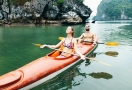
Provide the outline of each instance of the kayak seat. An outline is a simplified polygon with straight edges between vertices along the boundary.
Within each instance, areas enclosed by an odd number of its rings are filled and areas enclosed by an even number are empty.
[[[55,57],[59,56],[61,52],[59,51],[55,51],[54,53],[49,56],[54,57]]]
[[[60,55],[61,53],[61,51],[58,51],[61,50],[63,50],[63,46],[61,45],[62,46],[58,49],[60,50],[57,50],[49,56],[54,57],[56,57]]]
[[[69,57],[61,58],[57,58],[57,55],[58,57],[61,53],[61,51],[58,51],[61,50],[63,50],[64,46],[62,44],[61,47],[59,49],[59,50],[57,50],[54,51],[49,54],[47,55],[51,57],[55,57],[55,59],[59,60],[60,59],[64,59],[72,57],[74,55],[67,56]],[[74,48],[72,52],[74,53]]]
[[[73,56],[72,53],[71,55],[67,57],[63,57],[62,55],[62,57],[57,57],[56,55],[55,59],[57,60],[61,60],[69,58]],[[73,48],[72,51],[73,55],[75,52]],[[61,54],[57,55],[59,56]]]

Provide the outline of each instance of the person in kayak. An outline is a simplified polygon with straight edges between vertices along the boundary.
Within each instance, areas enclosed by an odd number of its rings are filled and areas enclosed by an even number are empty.
[[[67,37],[62,39],[58,44],[54,45],[41,45],[40,48],[48,47],[51,48],[55,48],[53,49],[58,48],[62,46],[63,46],[63,49],[60,55],[61,56],[56,57],[59,58],[63,58],[71,56],[73,53],[74,55],[74,50],[75,52],[75,53],[79,55],[81,58],[81,59],[85,60],[85,56],[81,54],[77,47],[77,42],[75,38],[74,37],[74,30],[72,26],[68,26],[66,30]]]
[[[77,37],[78,43],[88,44],[91,44],[92,42],[93,47],[97,42],[97,38],[95,33],[90,32],[90,27],[87,23],[85,26],[85,33],[82,33],[80,37],[78,39]]]

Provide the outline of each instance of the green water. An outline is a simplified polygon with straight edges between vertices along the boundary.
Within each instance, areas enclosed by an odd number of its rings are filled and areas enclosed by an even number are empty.
[[[68,26],[38,26],[36,27],[25,26],[21,27],[0,27],[0,75],[2,75],[8,72],[18,68],[40,57],[44,56],[52,50],[45,48],[47,49],[40,49],[40,48],[33,45],[33,43],[46,44],[57,44],[59,41],[58,37],[61,36],[66,36],[65,31],[67,27]],[[81,31],[79,31],[83,28],[79,26],[74,26],[74,28],[78,30],[75,31],[75,36],[77,36],[81,34]]]
[[[32,89],[33,90],[87,90],[132,90],[132,64],[131,66],[132,61],[131,57],[132,51],[132,21],[107,21],[103,22],[103,21],[99,22],[99,21],[94,24],[91,24],[91,31],[96,33],[99,39],[99,42],[108,42],[115,41],[119,43],[119,46],[112,47],[103,44],[99,44],[98,48],[96,49],[92,55],[95,59],[112,65],[113,66],[108,66],[104,64],[98,62],[92,61],[85,61],[71,68],[70,70],[66,71],[52,79]],[[61,36],[66,36],[65,31],[65,30],[67,26],[45,26],[33,27],[29,27],[25,26],[27,27],[0,27],[0,75],[2,75],[8,72],[16,69],[36,59],[45,55],[51,51],[53,51],[47,48],[43,49],[38,48],[31,43],[50,44],[55,44],[59,42],[58,37]],[[84,25],[77,25],[73,26],[75,30],[75,37],[77,37],[84,31],[83,29]]]

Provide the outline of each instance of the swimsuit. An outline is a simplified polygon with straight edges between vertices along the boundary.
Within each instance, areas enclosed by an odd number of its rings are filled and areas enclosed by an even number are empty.
[[[63,43],[63,46],[69,48],[69,49],[73,49],[72,40],[71,38],[71,42],[66,45],[65,40],[67,39],[65,39]]]
[[[63,43],[63,46],[69,48],[69,49],[73,49],[72,39],[71,38],[71,42],[67,44],[65,42],[66,38]],[[62,55],[57,56],[57,58],[66,58],[68,56],[65,56],[61,54]]]

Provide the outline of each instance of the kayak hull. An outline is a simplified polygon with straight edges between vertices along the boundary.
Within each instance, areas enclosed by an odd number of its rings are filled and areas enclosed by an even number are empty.
[[[33,61],[28,64],[24,65],[24,66],[19,68],[16,70],[10,72],[1,76],[0,77],[0,90],[28,90],[48,80],[54,77],[60,73],[64,71],[72,66],[77,63],[81,61],[79,56],[75,55],[65,58],[57,59],[59,58],[51,57],[51,55],[56,51],[54,51],[44,56],[39,58]],[[80,52],[85,55],[89,54],[95,50],[98,45],[95,45],[94,47],[91,45],[87,45],[79,44],[78,47]]]

